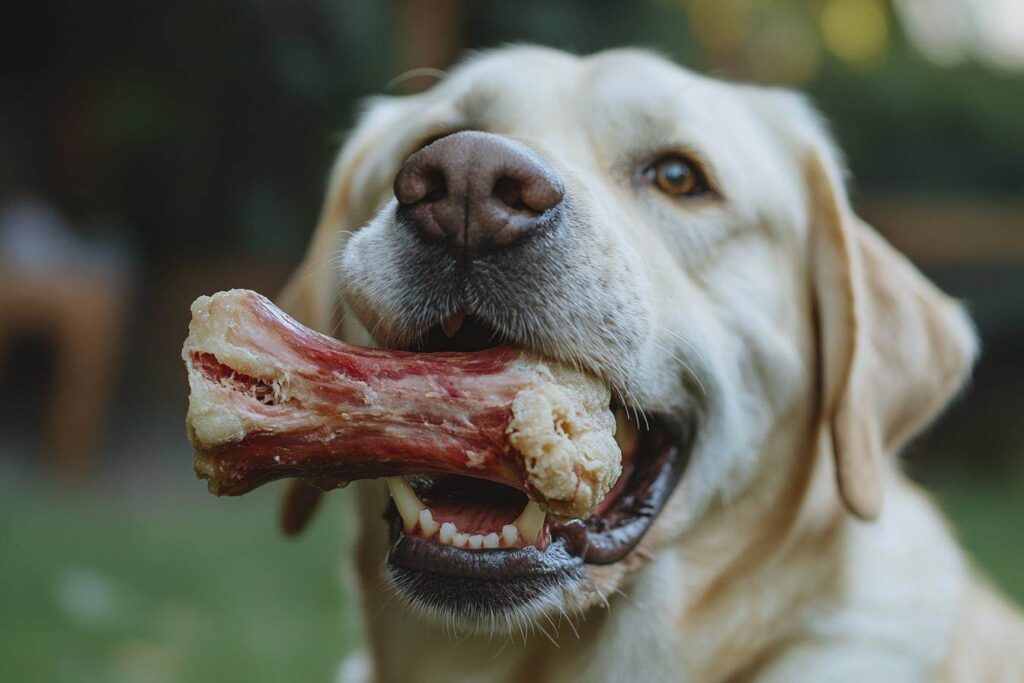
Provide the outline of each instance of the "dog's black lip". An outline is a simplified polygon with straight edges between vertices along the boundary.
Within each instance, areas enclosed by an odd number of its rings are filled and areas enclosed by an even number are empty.
[[[636,464],[624,489],[600,517],[549,524],[552,543],[543,551],[531,546],[513,549],[465,550],[402,533],[401,522],[393,503],[389,503],[385,518],[389,523],[394,544],[387,558],[390,564],[412,571],[418,571],[440,576],[495,580],[502,580],[530,576],[548,576],[577,566],[581,563],[598,565],[618,562],[635,549],[658,516],[681,479],[687,463],[685,443],[679,431],[668,428],[662,419],[647,417],[652,427],[643,433],[636,455]],[[565,563],[563,554],[576,558],[577,562]],[[621,518],[625,520],[617,524],[608,523]]]
[[[580,566],[584,560],[566,551],[564,542],[556,541],[543,550],[530,546],[520,548],[470,551],[457,548],[418,537],[401,534],[390,552],[388,562],[395,567],[445,577],[470,577],[480,580],[507,581],[519,578],[538,577],[557,575]]]
[[[589,564],[611,564],[619,561],[635,549],[660,513],[678,484],[686,467],[688,449],[683,448],[680,437],[662,426],[663,421],[650,417],[657,427],[644,434],[636,456],[636,464],[627,484],[619,496],[601,516],[593,516],[584,521],[575,520],[550,526],[552,537],[564,539],[570,552],[581,557]],[[619,515],[626,516],[625,522],[615,525],[606,525],[608,518]]]
[[[388,574],[401,593],[414,603],[434,610],[453,611],[460,615],[474,619],[518,608],[583,579],[584,560],[568,551],[565,540],[555,539],[543,550],[530,546],[515,548],[470,551],[402,533],[402,523],[392,501],[385,515],[395,541],[387,556]]]
[[[413,604],[436,613],[452,614],[474,621],[493,620],[496,616],[545,599],[574,584],[585,585],[584,560],[569,553],[562,540],[553,541],[544,551],[534,548],[468,551],[411,536],[401,535],[388,555],[387,565],[389,578],[403,596]]]

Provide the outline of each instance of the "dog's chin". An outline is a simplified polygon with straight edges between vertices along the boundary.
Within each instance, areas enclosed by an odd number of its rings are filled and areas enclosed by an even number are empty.
[[[518,550],[466,551],[403,534],[388,553],[386,575],[393,589],[416,613],[447,628],[489,633],[512,631],[546,616],[579,612],[587,604],[604,600],[589,580],[584,560],[571,554],[561,540],[553,542],[544,550],[529,547]]]

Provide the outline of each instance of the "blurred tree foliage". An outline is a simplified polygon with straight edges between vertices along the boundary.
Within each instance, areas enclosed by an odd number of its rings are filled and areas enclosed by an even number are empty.
[[[0,32],[0,191],[26,189],[47,195],[84,223],[113,217],[147,261],[239,250],[292,258],[301,251],[317,215],[327,168],[342,132],[352,123],[357,98],[382,91],[398,70],[399,40],[392,4],[371,0],[205,0],[170,4],[151,0],[44,1],[8,3]],[[539,42],[583,53],[622,44],[653,47],[689,65],[729,77],[794,84],[808,91],[831,121],[864,193],[953,193],[991,197],[1024,191],[1024,84],[1021,73],[997,72],[972,63],[946,69],[928,63],[908,45],[890,10],[867,15],[887,22],[880,39],[840,46],[845,51],[872,50],[867,63],[851,64],[829,53],[821,2],[762,2],[756,15],[743,0],[679,2],[664,1],[574,0],[559,3],[519,0],[512,2],[465,2],[463,22],[468,47],[487,47],[510,42]]]
[[[689,66],[725,77],[783,85],[805,90],[830,121],[862,191],[874,193],[953,193],[988,197],[1024,193],[1024,72],[998,71],[973,62],[946,68],[928,62],[909,45],[891,9],[885,15],[888,27],[879,54],[865,64],[848,63],[827,54],[822,44],[822,3],[803,0],[650,0],[639,4],[609,0],[558,3],[557,7],[539,0],[521,0],[517,2],[470,5],[469,32],[481,46],[529,39],[583,53],[621,44],[649,46]],[[852,24],[840,24],[840,29],[853,30]]]

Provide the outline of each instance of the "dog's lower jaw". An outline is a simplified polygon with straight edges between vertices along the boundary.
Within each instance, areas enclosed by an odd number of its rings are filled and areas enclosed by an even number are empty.
[[[358,523],[353,545],[358,594],[362,597],[365,627],[371,641],[391,642],[396,633],[406,633],[413,629],[447,638],[493,638],[495,643],[547,640],[541,626],[556,640],[575,639],[574,630],[584,618],[590,618],[592,610],[605,605],[612,586],[599,577],[609,573],[610,567],[593,567],[580,564],[576,569],[561,575],[557,581],[547,582],[534,598],[492,613],[481,610],[457,610],[451,607],[425,604],[402,589],[402,584],[417,577],[397,575],[386,559],[393,546],[392,534],[381,515],[388,502],[387,488],[382,481],[368,480],[353,483],[350,488],[358,508]],[[382,620],[396,623],[395,633],[380,627]]]
[[[501,636],[522,640],[535,635],[552,638],[551,629],[564,620],[577,620],[588,606],[606,601],[590,580],[588,567],[581,558],[571,553],[563,539],[552,540],[543,550],[529,545],[519,549],[487,552],[468,551],[404,533],[397,515],[389,513],[389,547],[382,571],[384,581],[399,603],[418,619],[444,628],[454,636],[473,635]]]
[[[526,600],[516,594],[523,588],[514,584],[494,588],[487,596],[495,599],[492,605],[483,599],[469,598],[462,593],[468,589],[462,584],[451,586],[447,601],[433,591],[438,599],[434,602],[423,598],[423,589],[415,584],[431,580],[427,577],[389,568],[385,572],[386,581],[398,598],[398,602],[406,607],[416,620],[443,630],[447,636],[456,640],[481,637],[524,644],[536,638],[547,638],[556,642],[568,632],[570,636],[584,616],[588,602],[601,602],[582,568],[554,581],[544,583]],[[592,595],[591,600],[580,600],[575,596],[580,593]]]
[[[361,587],[364,597],[365,628],[372,680],[381,683],[413,680],[425,683],[471,680],[483,683],[527,680],[533,683],[553,683],[557,681],[686,680],[678,648],[672,643],[676,605],[680,605],[678,581],[668,581],[678,570],[678,558],[670,552],[651,562],[643,560],[644,567],[630,576],[628,583],[620,583],[622,569],[617,565],[587,567],[590,591],[562,591],[563,603],[547,605],[548,611],[524,611],[495,622],[493,630],[489,624],[415,613],[393,593],[383,577],[379,555],[374,563],[362,562]],[[387,544],[386,537],[378,535],[368,544],[380,549]],[[637,642],[642,639],[643,647],[623,648],[622,642]],[[360,557],[367,558],[367,548],[360,548]],[[622,594],[612,587],[621,586]]]

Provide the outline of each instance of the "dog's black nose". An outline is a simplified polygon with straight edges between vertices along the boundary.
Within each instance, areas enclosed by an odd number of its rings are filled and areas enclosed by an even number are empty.
[[[540,228],[563,199],[564,186],[556,172],[528,147],[500,135],[471,131],[450,134],[413,153],[406,161],[394,180],[394,191],[399,203],[399,215],[426,240],[444,243],[459,253],[480,254],[510,246]]]

